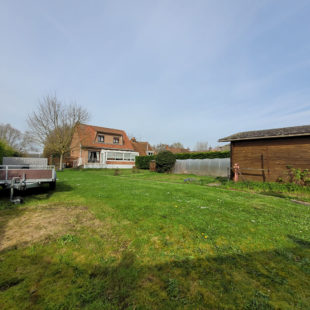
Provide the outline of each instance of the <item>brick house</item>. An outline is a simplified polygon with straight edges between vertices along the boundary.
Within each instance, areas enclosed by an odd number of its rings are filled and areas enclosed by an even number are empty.
[[[81,166],[85,168],[132,168],[135,164],[135,157],[139,155],[139,153],[135,151],[124,130],[113,129],[102,127],[80,124],[75,129],[70,148],[71,157],[75,166]]]
[[[151,145],[147,142],[140,142],[138,141],[134,138],[133,137],[130,141],[133,146],[134,150],[139,153],[139,156],[150,156],[155,154],[155,152]]]

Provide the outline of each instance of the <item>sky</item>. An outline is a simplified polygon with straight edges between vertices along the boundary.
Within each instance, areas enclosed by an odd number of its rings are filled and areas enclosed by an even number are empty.
[[[127,134],[152,144],[181,142],[186,147],[195,148],[197,141],[206,142],[213,146],[220,145],[216,140],[237,132],[310,124],[310,1],[296,0],[226,0],[175,0],[151,1],[121,0],[117,1],[47,0],[0,0],[0,123],[8,123],[22,131],[27,130],[27,116],[36,109],[39,101],[48,94],[55,94],[65,105],[74,102],[88,110],[91,116],[88,124],[125,130]]]

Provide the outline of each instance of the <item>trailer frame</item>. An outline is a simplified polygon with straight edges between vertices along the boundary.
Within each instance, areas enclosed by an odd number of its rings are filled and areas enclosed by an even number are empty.
[[[56,183],[56,175],[55,166],[52,165],[48,166],[32,165],[24,164],[22,165],[0,165],[0,186],[7,188],[11,188],[19,190],[25,190],[29,188],[39,187],[44,184],[48,183],[51,189],[55,189]]]

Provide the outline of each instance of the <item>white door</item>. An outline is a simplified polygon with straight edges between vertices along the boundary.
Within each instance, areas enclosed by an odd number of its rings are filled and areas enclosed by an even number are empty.
[[[102,149],[101,154],[100,163],[102,164],[106,164],[106,155],[107,153],[103,150]]]

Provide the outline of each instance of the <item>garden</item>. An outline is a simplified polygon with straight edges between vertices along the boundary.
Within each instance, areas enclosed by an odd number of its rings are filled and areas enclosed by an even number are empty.
[[[147,170],[67,170],[59,172],[56,191],[50,191],[46,188],[30,191],[24,194],[24,204],[14,205],[9,202],[7,193],[0,190],[0,309],[309,309],[310,299],[310,207],[306,203],[310,195],[306,188],[281,184],[234,184],[226,180],[190,175],[179,175],[151,172]],[[297,203],[291,199],[305,202]]]

